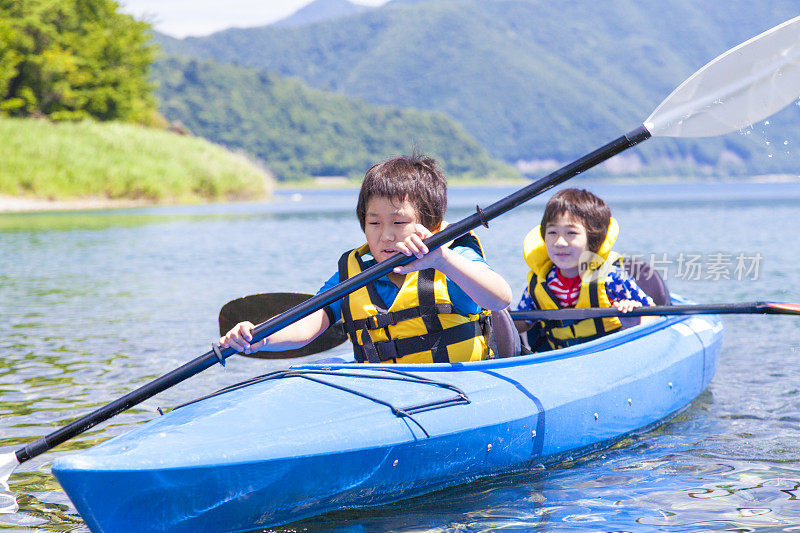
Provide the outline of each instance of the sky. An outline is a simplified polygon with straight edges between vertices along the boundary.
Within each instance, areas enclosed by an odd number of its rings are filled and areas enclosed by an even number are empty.
[[[118,0],[122,12],[130,14],[136,18],[151,23],[156,30],[174,37],[201,36],[232,27],[244,27],[261,26],[277,21],[290,15],[314,0]],[[389,0],[350,0],[351,2],[364,5],[377,6],[385,3]]]

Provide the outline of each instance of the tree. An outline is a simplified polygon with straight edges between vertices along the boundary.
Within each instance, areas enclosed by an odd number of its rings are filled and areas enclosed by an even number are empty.
[[[150,25],[117,12],[118,4],[111,0],[0,0],[0,114],[11,116],[46,116],[54,120],[93,118],[101,120],[118,120],[147,122],[155,115],[156,105],[153,96],[154,87],[149,83],[149,70],[155,56],[155,49],[150,42]]]

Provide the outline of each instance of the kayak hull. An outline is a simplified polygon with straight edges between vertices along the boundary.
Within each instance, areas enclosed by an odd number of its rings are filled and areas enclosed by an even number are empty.
[[[59,458],[51,469],[92,531],[243,531],[290,522],[336,509],[379,505],[495,474],[523,470],[583,454],[655,425],[684,408],[707,387],[715,371],[724,329],[717,316],[667,318],[565,350],[505,359],[459,364],[401,365],[360,365],[331,363],[302,366],[180,408],[79,454]]]

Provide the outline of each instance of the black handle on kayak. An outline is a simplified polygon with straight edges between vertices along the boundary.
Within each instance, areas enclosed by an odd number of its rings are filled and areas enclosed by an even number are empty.
[[[435,249],[456,238],[500,215],[582,172],[647,139],[651,136],[643,125],[617,139],[506,197],[456,223],[450,225],[424,241],[428,249]],[[22,463],[54,447],[129,408],[140,403],[212,366],[218,362],[224,364],[225,359],[236,353],[234,348],[221,349],[215,344],[210,351],[176,369],[48,435],[44,436],[16,451],[17,460]],[[252,342],[258,341],[339,299],[351,292],[391,272],[396,267],[410,262],[415,259],[399,253],[332,288],[255,327]]]

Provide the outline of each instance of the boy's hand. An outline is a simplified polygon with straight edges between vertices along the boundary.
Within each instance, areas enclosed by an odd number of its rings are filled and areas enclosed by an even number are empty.
[[[638,301],[628,299],[628,300],[613,301],[612,304],[615,308],[625,313],[629,312],[635,308],[642,307],[642,303]]]
[[[407,264],[394,268],[392,271],[398,274],[406,274],[412,272],[429,268],[437,268],[440,264],[445,253],[444,247],[440,247],[432,251],[430,251],[423,241],[434,234],[424,226],[418,223],[415,228],[415,232],[396,244],[397,251],[407,256],[416,256],[417,259]]]
[[[422,241],[433,234],[424,226],[417,224],[413,233],[395,245],[396,252],[417,258],[406,265],[395,267],[393,273],[403,275],[416,271],[433,268],[440,272],[460,287],[469,298],[480,307],[490,310],[500,310],[510,306],[512,295],[511,288],[505,280],[485,263],[474,261],[460,255],[444,245],[431,251]]]
[[[238,324],[231,329],[225,336],[220,338],[219,343],[221,348],[226,348],[231,347],[242,353],[247,354],[253,353],[258,351],[265,346],[267,342],[266,338],[250,345],[252,338],[252,332],[255,327],[251,322],[246,321]]]

